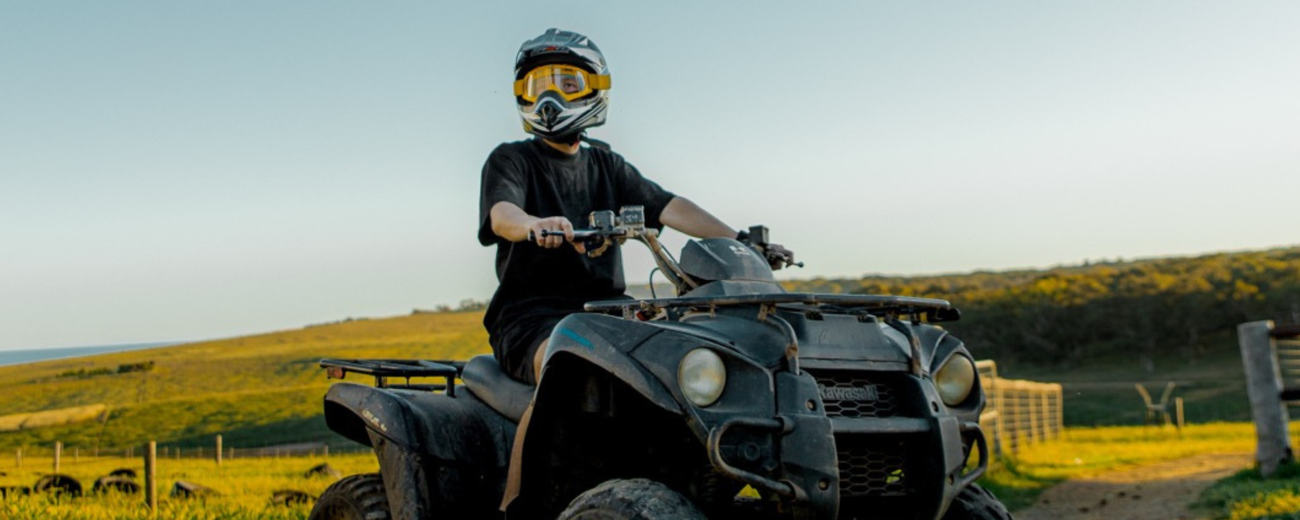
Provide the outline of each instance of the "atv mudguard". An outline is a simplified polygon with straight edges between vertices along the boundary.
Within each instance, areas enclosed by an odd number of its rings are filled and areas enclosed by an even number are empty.
[[[560,474],[585,465],[571,460],[566,464],[553,460],[566,454],[573,457],[580,436],[600,433],[573,419],[570,411],[576,409],[594,409],[609,405],[602,400],[609,395],[637,396],[636,408],[655,414],[654,418],[646,417],[643,430],[684,428],[686,420],[671,417],[684,415],[678,402],[663,384],[630,356],[632,351],[663,331],[654,325],[597,314],[573,314],[559,322],[550,336],[542,372],[532,406],[533,414],[520,426],[521,450],[517,495],[506,496],[503,505],[510,519],[554,518],[575,495],[601,482],[592,474]],[[596,381],[601,381],[601,388],[589,387]],[[612,436],[620,436],[618,432],[607,432]]]
[[[429,518],[435,512],[489,518],[499,514],[494,507],[502,495],[516,426],[462,388],[453,396],[425,391],[381,388],[349,383],[337,383],[327,392],[324,408],[328,427],[353,441],[370,446],[376,451],[394,520]]]
[[[650,402],[665,411],[677,414],[682,414],[680,405],[667,388],[630,355],[636,348],[664,330],[659,327],[641,322],[625,320],[606,315],[586,314],[575,314],[567,317],[556,326],[548,344],[543,372],[552,367],[552,358],[573,357],[561,363],[581,361],[606,372],[641,395]],[[539,398],[546,386],[539,381]]]

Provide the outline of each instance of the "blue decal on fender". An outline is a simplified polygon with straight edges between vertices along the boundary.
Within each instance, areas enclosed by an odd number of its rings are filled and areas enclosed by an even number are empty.
[[[563,335],[575,341],[590,350],[593,349],[593,344],[588,340],[577,333],[565,328],[559,328],[558,331]]]

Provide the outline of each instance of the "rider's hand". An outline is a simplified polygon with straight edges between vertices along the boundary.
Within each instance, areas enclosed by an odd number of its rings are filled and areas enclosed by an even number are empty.
[[[778,270],[786,266],[791,265],[795,262],[794,252],[778,244],[767,244],[766,248],[766,255],[772,268]]]
[[[573,226],[568,219],[562,216],[535,219],[529,228],[530,236],[534,237],[536,244],[545,248],[554,248],[559,247],[567,241],[580,253],[585,253],[585,246],[579,242],[574,242]],[[563,238],[557,235],[543,236],[543,231],[560,231],[564,233]]]

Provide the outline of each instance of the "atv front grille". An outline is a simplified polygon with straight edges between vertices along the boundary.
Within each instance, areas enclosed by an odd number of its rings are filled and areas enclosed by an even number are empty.
[[[869,438],[862,436],[839,436],[836,438],[839,475],[839,489],[841,498],[864,497],[886,497],[907,495],[909,491],[905,466],[908,453],[906,443],[901,440],[882,442],[878,439],[869,442]]]
[[[867,417],[884,418],[898,416],[897,390],[890,385],[881,383],[876,376],[869,377],[862,372],[832,371],[810,372],[817,381],[825,412],[828,417],[843,417],[854,418]]]

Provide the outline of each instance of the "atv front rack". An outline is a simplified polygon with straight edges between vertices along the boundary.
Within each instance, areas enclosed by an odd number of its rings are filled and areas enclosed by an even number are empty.
[[[454,398],[455,380],[463,372],[465,361],[455,361],[403,360],[387,359],[336,359],[326,358],[319,361],[319,366],[326,369],[328,379],[344,379],[349,372],[375,376],[375,387],[434,391],[445,391]],[[446,379],[446,384],[410,384],[411,377],[441,377]],[[406,378],[405,384],[393,385],[387,381],[392,377]]]
[[[958,321],[961,313],[946,300],[903,296],[879,295],[796,293],[767,293],[760,294],[665,298],[636,300],[612,300],[587,303],[584,307],[587,312],[618,313],[629,315],[637,311],[657,312],[662,309],[686,307],[711,309],[728,306],[795,304],[811,305],[826,312],[850,314],[876,314],[911,317],[914,322],[923,316],[927,322]]]

